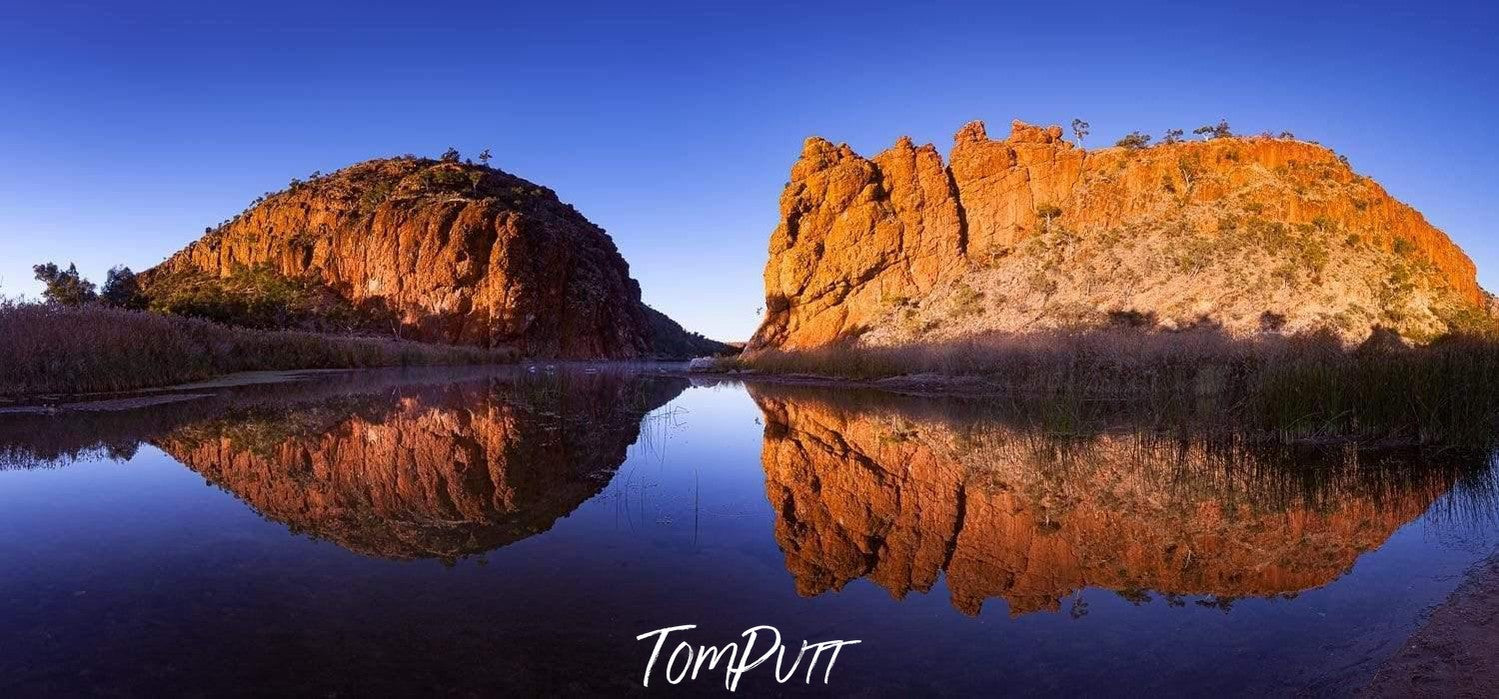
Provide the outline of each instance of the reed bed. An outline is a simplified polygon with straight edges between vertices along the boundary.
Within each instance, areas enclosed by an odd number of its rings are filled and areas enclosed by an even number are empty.
[[[1488,448],[1499,441],[1499,341],[1487,336],[1451,335],[1422,346],[1408,346],[1380,330],[1361,346],[1349,347],[1330,334],[1235,338],[1215,329],[1167,332],[1112,328],[1088,331],[983,336],[956,342],[884,347],[839,346],[800,351],[761,350],[733,360],[739,367],[772,374],[803,374],[859,380],[931,375],[939,388],[942,380],[966,379],[953,385],[1017,402],[1029,412],[1065,431],[1067,425],[1094,422],[1098,414],[1128,410],[1138,419],[1167,428],[1190,423],[1196,429],[1220,423],[1289,441],[1354,440],[1410,444],[1455,444]]]
[[[203,320],[94,305],[76,306],[0,301],[0,395],[125,391],[195,381],[237,371],[504,363],[519,359],[514,350],[427,344],[376,336],[337,335],[300,331],[260,330],[232,327]]]

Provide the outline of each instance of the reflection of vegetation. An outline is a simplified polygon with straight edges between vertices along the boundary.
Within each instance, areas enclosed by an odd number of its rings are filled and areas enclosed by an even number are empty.
[[[378,424],[389,409],[389,397],[381,395],[337,397],[288,410],[284,406],[264,405],[251,406],[217,419],[193,423],[172,431],[171,439],[185,445],[201,444],[216,439],[224,439],[233,449],[265,458],[275,457],[278,448],[295,441],[314,438],[328,433],[339,424],[356,417],[370,424]]]
[[[154,443],[213,483],[235,494],[265,517],[363,554],[395,558],[436,557],[448,563],[545,531],[557,519],[600,491],[639,434],[643,416],[679,392],[685,381],[596,373],[516,370],[473,382],[441,384],[399,392],[336,397],[288,410],[269,405],[176,429]]]
[[[149,442],[292,531],[327,539],[360,553],[398,558],[433,557],[449,562],[535,534],[602,489],[641,431],[642,421],[686,387],[685,380],[601,372],[506,369],[358,373],[298,384],[243,387],[218,395],[124,412],[24,416],[18,425],[0,421],[0,468],[57,465],[72,457],[128,457],[140,443]]]
[[[1069,610],[1069,616],[1074,620],[1084,618],[1089,612],[1089,604],[1079,595],[1074,601]]]
[[[1176,422],[1120,402],[1096,405],[1067,417],[1061,426],[1026,400],[954,397],[925,399],[873,391],[749,384],[766,418],[764,457],[768,492],[778,513],[777,537],[802,595],[820,594],[863,576],[900,597],[910,590],[926,590],[942,575],[958,610],[977,615],[985,599],[1004,598],[1011,614],[1047,610],[1079,617],[1089,612],[1086,590],[1102,587],[1130,604],[1147,605],[1158,592],[1168,607],[1199,606],[1227,612],[1243,597],[1279,598],[1324,585],[1423,511],[1463,524],[1490,521],[1498,501],[1492,451],[1350,443],[1287,443],[1249,439],[1233,423]]]
[[[874,391],[840,391],[834,405],[883,424],[878,441],[896,449],[936,443],[949,446],[980,485],[987,482],[994,462],[1024,464],[1025,479],[1003,483],[1003,488],[1024,493],[1035,502],[1049,502],[1052,516],[1066,515],[1070,495],[1080,484],[1116,481],[1122,455],[1130,478],[1149,484],[1149,489],[1194,512],[1201,502],[1213,502],[1224,517],[1284,512],[1290,509],[1326,510],[1349,498],[1391,502],[1419,493],[1427,502],[1454,491],[1448,502],[1475,513],[1499,501],[1499,486],[1491,467],[1499,447],[1403,446],[1387,442],[1362,443],[1335,439],[1282,441],[1253,438],[1245,426],[1226,419],[1208,423],[1195,416],[1170,416],[1126,402],[1077,401],[1066,415],[1047,413],[1043,403],[990,397],[921,399]],[[754,394],[789,401],[827,401],[827,388],[755,387]],[[786,427],[768,422],[767,436]],[[1108,492],[1095,494],[1107,501]]]
[[[270,422],[278,418],[305,425],[289,432],[309,435],[322,423],[295,415],[319,412],[318,405],[360,406],[366,419],[377,420],[376,412],[367,408],[388,400],[388,391],[435,380],[451,381],[489,375],[498,369],[483,367],[389,369],[329,375],[318,380],[243,386],[212,394],[162,394],[151,404],[126,410],[68,411],[52,414],[46,411],[8,415],[0,420],[0,467],[26,468],[51,463],[60,465],[79,460],[126,457],[134,453],[138,445],[170,433],[188,439],[206,439],[218,432],[207,428],[212,422],[229,419]]]
[[[1214,609],[1227,613],[1231,611],[1234,604],[1238,601],[1238,597],[1228,596],[1212,596],[1195,602],[1197,606]]]
[[[1066,516],[1069,500],[1056,494],[1072,492],[1078,484],[1117,479],[1101,452],[1125,450],[1130,478],[1151,484],[1153,491],[1186,509],[1177,514],[1188,516],[1206,501],[1227,520],[1297,509],[1324,511],[1351,497],[1381,502],[1423,493],[1429,501],[1454,490],[1458,495],[1449,500],[1477,512],[1499,497],[1490,469],[1494,451],[1411,447],[1363,446],[1351,443],[1287,444],[1247,440],[1229,423],[1204,432],[1184,425],[1173,428],[1151,424],[1148,415],[1140,419],[1118,406],[1118,413],[1099,412],[1062,423],[1026,407],[989,406],[973,416],[945,424],[954,431],[958,448],[973,457],[975,477],[984,477],[983,462],[1001,460],[1027,464],[1025,481],[1006,484],[1038,502],[1049,502],[1051,516]],[[1107,490],[1095,494],[1098,503],[1110,504]]]

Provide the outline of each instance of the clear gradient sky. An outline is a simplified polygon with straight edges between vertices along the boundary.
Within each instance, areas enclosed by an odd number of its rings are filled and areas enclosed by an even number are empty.
[[[904,134],[947,151],[960,124],[982,118],[1000,138],[1012,117],[1040,123],[1092,122],[1090,145],[1106,144],[1135,128],[1154,134],[1227,118],[1238,132],[1287,131],[1332,146],[1455,239],[1476,260],[1484,286],[1499,289],[1499,244],[1491,234],[1499,191],[1499,15],[1493,3],[1246,2],[1000,3],[542,2],[90,2],[3,0],[0,4],[0,295],[37,294],[29,266],[38,261],[72,262],[97,282],[114,263],[145,269],[288,179],[382,155],[492,149],[496,166],[552,188],[615,238],[649,302],[691,328],[722,339],[745,339],[757,323],[768,237],[777,219],[777,197],[805,137],[818,134],[872,156]]]

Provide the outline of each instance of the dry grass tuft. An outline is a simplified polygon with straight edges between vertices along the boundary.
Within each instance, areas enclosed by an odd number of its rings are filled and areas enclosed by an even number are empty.
[[[1499,443],[1499,341],[1487,336],[1450,335],[1424,346],[1410,347],[1379,331],[1360,347],[1349,349],[1330,333],[1236,339],[1213,327],[1173,333],[1111,327],[1092,331],[986,335],[963,340],[888,347],[841,346],[802,351],[761,350],[738,358],[737,365],[764,373],[817,375],[862,380],[929,374],[977,380],[985,390],[1052,418],[1062,427],[1124,406],[1164,429],[1182,426],[1225,425],[1286,441],[1343,440],[1492,447]]]
[[[235,371],[502,363],[514,361],[519,357],[513,350],[427,344],[375,337],[235,328],[202,320],[92,305],[78,307],[0,301],[0,396],[59,392],[78,393],[130,390],[200,380]]]

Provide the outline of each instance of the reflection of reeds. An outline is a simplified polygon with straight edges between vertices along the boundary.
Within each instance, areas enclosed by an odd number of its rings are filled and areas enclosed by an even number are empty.
[[[425,344],[378,337],[329,335],[309,332],[254,330],[224,326],[207,321],[99,306],[72,307],[0,301],[0,395],[54,392],[93,392],[126,390],[198,380],[236,371],[419,365],[501,363],[515,360],[511,350]]]
[[[317,405],[363,400],[374,406],[371,394],[394,395],[417,386],[472,381],[513,371],[507,367],[425,367],[384,369],[321,375],[313,380],[240,386],[126,410],[61,410],[0,415],[0,468],[13,467],[33,468],[50,462],[61,465],[80,460],[129,458],[139,442],[151,441],[169,433],[185,438],[193,432],[188,428],[218,418],[262,416],[263,420],[285,419]],[[378,419],[377,411],[364,410],[370,420]]]
[[[796,430],[794,414],[822,411],[839,416],[824,427],[861,420],[889,426],[881,445],[897,455],[925,445],[962,464],[975,485],[998,483],[1023,491],[1034,500],[1053,503],[1061,512],[1079,489],[1097,491],[1097,483],[1128,483],[1175,503],[1217,502],[1227,511],[1282,512],[1293,508],[1319,512],[1351,497],[1377,504],[1417,500],[1446,502],[1455,518],[1493,510],[1499,499],[1499,475],[1493,467],[1498,450],[1492,442],[1474,446],[1423,445],[1343,439],[1292,440],[1268,439],[1219,413],[1214,420],[1172,421],[1125,401],[1091,401],[1062,422],[1033,401],[1011,397],[914,397],[879,391],[751,383],[749,389],[766,415],[765,439],[780,441]]]
[[[987,598],[1004,597],[1012,615],[1041,610],[1087,612],[1081,590],[1102,586],[1137,604],[1157,590],[1173,605],[1192,603],[1185,595],[1206,595],[1195,604],[1227,610],[1236,598],[1281,596],[1324,585],[1346,572],[1363,553],[1383,544],[1394,531],[1424,515],[1438,520],[1442,533],[1493,524],[1496,479],[1492,450],[1322,441],[1293,443],[1250,438],[1226,423],[1166,428],[1129,410],[1083,412],[1060,433],[1050,429],[1051,416],[1027,410],[1023,401],[951,396],[933,399],[880,391],[751,381],[745,385],[765,416],[763,457],[769,498],[777,514],[776,535],[801,595],[840,589],[850,580],[866,578],[899,597],[912,590],[929,590],[943,574],[956,609],[976,615]]]
[[[1492,446],[1499,407],[1499,343],[1489,338],[1451,336],[1421,347],[1407,347],[1381,335],[1351,351],[1330,335],[1235,339],[1211,328],[1175,333],[1110,329],[1090,332],[987,336],[938,344],[886,347],[839,346],[799,351],[763,350],[737,360],[760,372],[813,374],[852,379],[873,379],[924,374],[973,379],[964,389],[976,389],[1022,405],[1060,432],[1073,431],[1101,412],[1118,412],[1123,405],[1137,424],[1171,427],[1184,424],[1232,426],[1235,431],[1285,442],[1353,440],[1368,442],[1457,445],[1485,448]]]
[[[688,385],[685,379],[598,372],[529,372],[522,368],[430,369],[333,373],[316,380],[272,386],[243,386],[185,401],[116,412],[65,410],[0,419],[0,469],[56,466],[78,458],[126,458],[145,442],[232,494],[270,520],[361,553],[396,558],[433,557],[449,562],[539,533],[607,485],[644,428],[668,429],[680,416],[665,405]]]
[[[47,455],[40,455],[30,450],[8,445],[0,445],[0,471],[8,470],[61,468],[77,462],[110,460],[115,461],[127,461],[133,458],[139,446],[137,442],[131,441],[118,444],[104,444]]]
[[[1492,511],[1495,500],[1491,452],[1411,446],[1361,447],[1355,443],[1302,444],[1256,441],[1225,433],[1202,435],[1106,432],[1085,436],[1055,436],[1033,426],[976,422],[965,425],[963,442],[976,463],[997,459],[1027,464],[1028,488],[1035,497],[1068,492],[1079,483],[1120,475],[1107,469],[1125,468],[1131,479],[1150,484],[1150,490],[1181,504],[1213,500],[1229,513],[1242,506],[1253,512],[1279,512],[1294,508],[1315,511],[1330,509],[1351,497],[1377,504],[1419,499],[1429,503],[1452,491],[1470,512]]]

